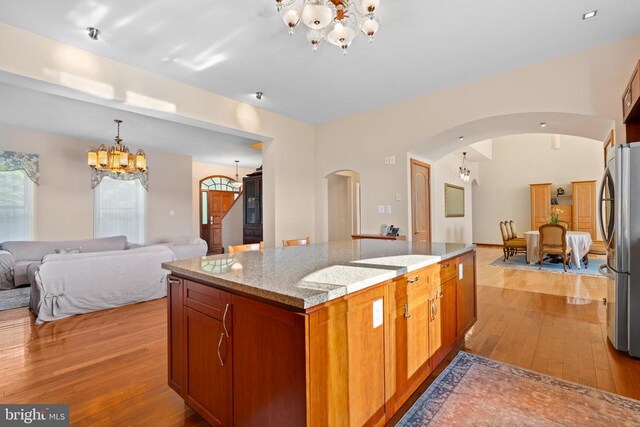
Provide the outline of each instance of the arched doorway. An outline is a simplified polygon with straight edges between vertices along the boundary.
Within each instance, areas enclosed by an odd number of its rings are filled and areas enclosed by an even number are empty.
[[[223,220],[225,216],[239,197],[242,191],[234,179],[226,176],[216,175],[204,178],[199,182],[200,196],[200,237],[206,241],[208,245],[208,253],[219,254],[224,253],[224,248],[222,238],[222,230]]]
[[[360,232],[360,174],[352,170],[340,170],[332,173],[326,176],[327,181],[328,199],[328,241],[345,240],[351,239],[351,234],[356,234]]]

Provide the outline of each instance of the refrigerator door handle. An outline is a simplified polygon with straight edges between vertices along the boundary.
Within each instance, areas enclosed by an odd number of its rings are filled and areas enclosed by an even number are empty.
[[[607,231],[608,225],[605,225],[605,214],[603,205],[605,201],[604,194],[608,179],[611,179],[611,173],[609,167],[606,167],[599,191],[599,197],[600,203],[599,210],[600,208],[599,222],[600,230],[602,234],[603,240],[609,244],[611,240],[610,241],[610,236],[607,235]]]

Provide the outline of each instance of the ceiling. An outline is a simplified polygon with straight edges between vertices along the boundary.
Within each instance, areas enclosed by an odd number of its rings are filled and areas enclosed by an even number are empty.
[[[242,168],[255,168],[262,164],[262,152],[254,147],[255,140],[211,130],[192,125],[187,125],[119,109],[29,89],[0,82],[0,99],[10,99],[12,102],[0,102],[0,125],[4,125],[37,131],[46,132],[87,140],[97,146],[102,143],[112,145],[116,129],[113,119],[122,119],[121,134],[125,144],[132,149],[143,148],[153,148],[173,153],[193,156],[195,161],[233,166],[238,159]]]
[[[374,44],[370,45],[365,37],[357,37],[346,57],[332,45],[323,45],[318,52],[311,52],[301,29],[293,36],[289,36],[272,0],[236,0],[221,2],[205,0],[41,0],[15,1],[1,0],[0,21],[176,80],[314,124],[321,123],[437,90],[449,86],[499,73],[640,33],[637,18],[640,14],[640,2],[625,0],[382,0],[377,13],[382,23]],[[85,28],[89,26],[99,27],[103,33],[100,41],[89,40]],[[598,8],[597,18],[582,21],[582,13]],[[252,96],[257,90],[266,93],[262,102]]]

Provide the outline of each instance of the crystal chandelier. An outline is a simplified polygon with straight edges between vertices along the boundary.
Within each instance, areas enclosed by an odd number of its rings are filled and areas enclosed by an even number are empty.
[[[467,152],[463,152],[463,163],[461,167],[459,169],[459,175],[461,180],[466,183],[469,182],[470,178],[471,171],[470,170],[467,166],[466,156]]]
[[[122,142],[120,135],[120,125],[123,120],[113,120],[117,125],[117,134],[114,139],[115,143],[112,147],[108,148],[103,144],[97,149],[90,148],[87,153],[87,161],[89,166],[94,169],[101,170],[105,170],[119,174],[124,173],[145,172],[147,168],[146,155],[143,150],[139,149],[135,154],[130,153],[128,148]]]
[[[278,12],[282,15],[283,20],[289,29],[289,34],[293,34],[301,21],[308,29],[306,37],[315,52],[321,42],[325,40],[341,49],[345,55],[348,49],[359,30],[370,39],[371,43],[379,27],[379,23],[374,14],[381,0],[275,0]]]

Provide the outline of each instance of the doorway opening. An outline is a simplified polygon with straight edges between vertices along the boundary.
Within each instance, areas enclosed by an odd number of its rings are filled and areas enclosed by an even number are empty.
[[[340,170],[332,173],[326,176],[328,189],[328,241],[345,240],[350,240],[352,235],[360,233],[361,223],[360,174],[352,170]]]
[[[238,199],[242,192],[241,188],[232,185],[237,181],[227,176],[215,175],[201,179],[199,184],[200,194],[200,237],[207,242],[209,254],[219,254],[224,253],[223,238],[223,219]]]

